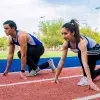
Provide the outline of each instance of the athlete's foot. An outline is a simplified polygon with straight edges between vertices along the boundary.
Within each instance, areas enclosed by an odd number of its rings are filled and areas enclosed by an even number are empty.
[[[54,72],[56,72],[56,68],[54,64],[53,59],[49,59],[51,60],[48,60],[49,65],[52,70],[52,72],[56,73]]]
[[[85,86],[88,85],[88,80],[86,76],[84,76],[80,79],[80,83],[79,81],[77,85],[81,86]]]
[[[37,73],[41,71],[41,70],[38,66],[36,70],[35,69],[36,73]]]
[[[32,69],[31,72],[30,71],[28,76],[36,76],[37,74],[37,72]]]

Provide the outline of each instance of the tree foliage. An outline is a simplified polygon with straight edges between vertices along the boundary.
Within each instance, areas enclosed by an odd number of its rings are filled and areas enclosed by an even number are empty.
[[[63,20],[60,19],[60,20],[47,21],[43,22],[40,23],[41,27],[41,30],[42,34],[41,39],[44,43],[46,47],[50,47],[55,46],[55,47],[61,44],[62,44],[63,40],[62,35],[61,37],[61,33],[60,30],[61,32],[61,27],[63,23]]]
[[[0,39],[0,50],[4,50],[7,49],[8,44],[7,37],[3,37],[1,38]]]
[[[98,43],[100,43],[100,33],[92,30],[89,26],[85,27],[84,27],[80,29],[81,34],[89,37],[93,39]]]

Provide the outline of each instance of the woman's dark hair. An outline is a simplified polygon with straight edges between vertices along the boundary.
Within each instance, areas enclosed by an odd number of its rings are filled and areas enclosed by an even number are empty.
[[[11,20],[8,20],[4,22],[3,25],[8,24],[10,24],[8,25],[12,28],[13,26],[15,29],[16,30],[17,30],[17,26],[15,22]]]
[[[81,35],[80,37],[79,26],[78,21],[76,19],[72,19],[69,23],[65,23],[62,27],[63,28],[65,28],[72,33],[75,32],[75,35],[74,36],[76,40],[77,41],[79,42],[80,40]]]

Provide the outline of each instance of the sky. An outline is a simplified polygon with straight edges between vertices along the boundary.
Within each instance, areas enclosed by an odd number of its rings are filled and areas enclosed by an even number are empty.
[[[4,30],[3,27],[3,23],[7,20],[11,20],[15,21],[17,25],[19,30],[23,30],[30,33],[37,32],[39,31],[39,23],[40,21],[51,20],[55,20],[60,18],[65,20],[64,21],[65,23],[69,21],[73,18],[75,18],[79,21],[80,25],[84,25],[88,24],[91,28],[95,30],[99,30],[100,24],[100,14],[99,12],[100,10],[95,9],[96,7],[100,7],[100,0],[0,0],[0,37],[5,36]],[[40,17],[45,16],[42,18]]]

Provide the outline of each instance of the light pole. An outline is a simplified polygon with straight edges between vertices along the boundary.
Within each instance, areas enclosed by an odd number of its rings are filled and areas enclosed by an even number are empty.
[[[42,22],[45,17],[46,16],[41,16],[39,22],[39,30],[41,28],[40,23],[41,22]]]
[[[46,16],[41,16],[40,19],[38,29],[39,27],[39,37],[41,41],[41,35],[42,35],[40,22],[42,22],[45,17]]]
[[[45,18],[45,16],[41,16],[40,18],[43,19],[41,18]]]
[[[88,25],[87,20],[80,20],[80,23],[82,27],[87,27]]]
[[[97,9],[99,13],[99,18],[98,21],[99,19],[98,23],[99,21],[98,26],[98,31],[100,31],[100,7],[96,7],[95,9]]]

